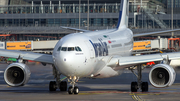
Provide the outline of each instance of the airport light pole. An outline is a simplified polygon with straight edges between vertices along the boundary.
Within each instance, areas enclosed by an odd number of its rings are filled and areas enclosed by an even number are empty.
[[[173,0],[171,0],[171,28],[173,31]],[[170,37],[174,37],[174,32],[172,32],[172,36]]]
[[[142,0],[141,0],[140,9],[140,11],[142,16],[142,29],[144,24],[143,23],[144,23],[143,20],[143,13],[142,9],[143,11],[142,6]]]
[[[30,13],[33,13],[33,9],[34,3],[32,0],[32,12]]]
[[[136,1],[137,0],[134,0],[134,10],[135,12]]]
[[[80,10],[81,0],[79,0],[79,30],[80,28],[81,20],[80,22],[81,18],[81,14]]]
[[[88,1],[88,6],[87,19],[87,30],[89,30],[89,0]]]

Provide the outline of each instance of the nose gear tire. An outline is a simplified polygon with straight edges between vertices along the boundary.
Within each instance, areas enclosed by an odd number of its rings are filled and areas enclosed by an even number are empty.
[[[79,88],[78,87],[74,87],[74,91],[73,89],[74,94],[78,94],[79,92]]]
[[[71,85],[68,89],[68,93],[71,94],[73,94],[73,87]]]

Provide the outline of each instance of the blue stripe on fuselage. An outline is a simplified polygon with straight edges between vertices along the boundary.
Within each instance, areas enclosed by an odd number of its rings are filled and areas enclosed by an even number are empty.
[[[94,43],[90,40],[89,40],[92,45],[94,48],[95,53],[95,57],[99,57],[98,56],[100,57],[101,56],[107,56],[108,54],[108,50],[107,43],[106,42],[102,42],[99,38],[98,41],[99,39],[100,43]]]

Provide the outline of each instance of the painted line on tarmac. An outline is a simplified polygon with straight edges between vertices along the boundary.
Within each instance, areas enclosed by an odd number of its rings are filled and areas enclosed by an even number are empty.
[[[133,93],[134,94],[129,94],[131,95],[133,96],[131,96],[134,101],[145,101],[147,100],[142,100],[139,96]]]
[[[89,95],[96,94],[94,95],[101,94],[105,94],[103,93],[80,93],[77,95]]]
[[[127,92],[113,91],[90,91],[86,92],[78,93],[81,95],[86,95],[99,94],[103,94],[116,93],[124,93],[125,95],[125,93],[129,94],[131,92]]]
[[[146,100],[142,100],[139,96],[133,95],[132,98],[134,101],[144,101]]]
[[[144,93],[140,93],[136,92],[138,93],[134,93],[128,94],[132,96],[134,95],[134,94],[139,96],[148,95],[160,95],[162,93],[152,93],[148,92]]]
[[[133,93],[126,91],[128,92],[118,91],[84,91],[86,92],[82,92],[78,94],[85,95],[98,94],[103,94],[114,93],[125,94],[129,94],[129,95],[134,97],[132,98],[136,98],[136,97],[137,96],[141,96],[152,95],[157,95],[166,94],[170,92],[147,92],[141,93],[143,92],[137,92]],[[178,95],[180,93],[179,91]],[[135,95],[136,95],[135,97],[134,94]],[[172,93],[173,93],[173,92],[172,91]],[[174,93],[175,93],[175,92],[174,91]],[[176,91],[176,93],[177,93],[177,92]]]
[[[151,90],[163,91],[175,91],[179,89],[153,89]]]

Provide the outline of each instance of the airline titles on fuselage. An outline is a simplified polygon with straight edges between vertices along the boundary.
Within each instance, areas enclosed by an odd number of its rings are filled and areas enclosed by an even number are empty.
[[[102,42],[102,39],[99,38],[98,41],[99,39],[99,43],[94,43],[90,40],[89,40],[91,44],[92,44],[95,51],[95,57],[96,57],[100,56],[98,57],[103,56],[108,56],[108,50],[107,43],[106,42]]]

